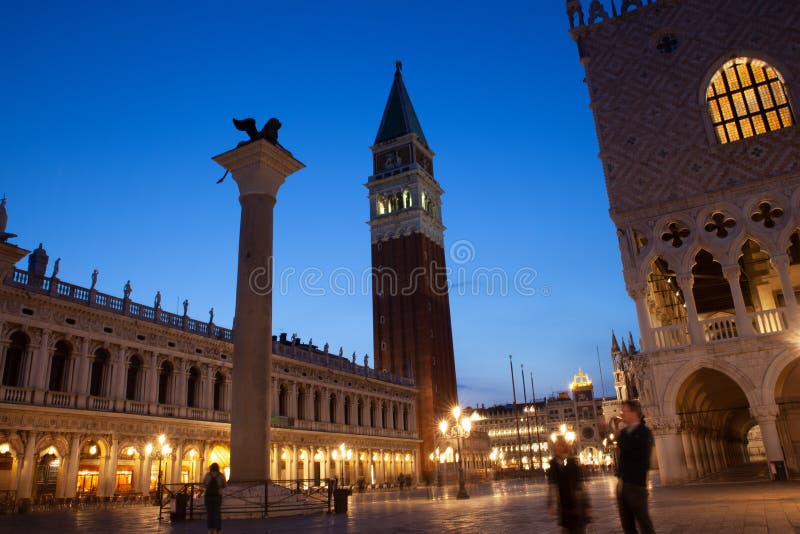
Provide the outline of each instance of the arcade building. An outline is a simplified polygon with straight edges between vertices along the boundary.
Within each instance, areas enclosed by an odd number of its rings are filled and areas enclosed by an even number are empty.
[[[0,254],[0,492],[13,500],[50,500],[92,497],[136,496],[145,499],[161,484],[200,481],[212,462],[218,463],[228,475],[237,467],[230,462],[231,371],[234,365],[231,329],[189,316],[187,301],[182,316],[161,309],[159,294],[152,306],[132,299],[130,282],[122,290],[122,296],[99,292],[95,272],[89,288],[61,280],[42,245],[31,253],[9,242],[3,227]],[[445,272],[441,202],[442,189],[434,178],[433,155],[404,85],[399,62],[373,149],[373,174],[368,177],[372,258],[376,275],[373,285],[374,335],[374,369],[344,355],[282,333],[272,338],[271,420],[270,479],[297,480],[310,487],[334,477],[343,485],[394,486],[400,479],[416,481],[436,468],[428,457],[435,447],[435,430],[441,416],[458,403],[447,287],[436,286],[440,274]],[[15,267],[27,255],[27,268]]]

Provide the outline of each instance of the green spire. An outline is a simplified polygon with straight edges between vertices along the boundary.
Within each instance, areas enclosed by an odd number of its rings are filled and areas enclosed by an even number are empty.
[[[427,148],[427,142],[405,86],[401,75],[402,63],[397,61],[393,83],[374,144],[383,142],[411,133],[415,133]]]

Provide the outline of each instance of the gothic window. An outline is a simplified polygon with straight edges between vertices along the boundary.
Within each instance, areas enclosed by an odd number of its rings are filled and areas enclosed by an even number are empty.
[[[313,417],[314,421],[319,422],[321,414],[321,400],[320,393],[316,390],[314,394],[313,407]]]
[[[336,395],[331,393],[329,400],[329,419],[331,423],[336,423]]]
[[[194,367],[192,367],[189,372],[187,387],[186,407],[198,407],[200,382],[200,372]]]
[[[173,368],[171,363],[167,361],[163,361],[159,369],[158,396],[158,404],[167,404],[169,400],[169,390],[171,383],[173,371]]]
[[[410,191],[406,188],[403,192],[403,208],[408,208],[412,207],[412,197]]]
[[[278,403],[278,416],[287,416],[287,405],[288,393],[286,385],[282,384],[279,388]]]
[[[138,385],[139,383],[142,365],[142,362],[138,355],[134,355],[129,359],[126,378],[126,400],[137,400]]]
[[[297,403],[297,418],[301,420],[305,418],[305,412],[306,392],[305,388],[298,388]]]
[[[49,391],[66,391],[66,375],[67,367],[71,354],[71,347],[66,341],[59,341],[56,345],[51,364],[49,387]]]
[[[794,119],[789,103],[788,96],[783,77],[773,68],[761,60],[739,57],[728,61],[713,77],[707,91],[707,102],[712,123],[718,140],[722,144],[736,141],[794,125]]]
[[[224,378],[221,373],[217,372],[214,379],[213,404],[213,409],[218,411],[223,409],[223,398]]]
[[[10,336],[10,344],[6,352],[6,355],[3,372],[2,381],[3,386],[19,387],[21,384],[21,374],[23,366],[24,357],[28,349],[28,338],[23,332],[16,332]]]
[[[377,211],[378,215],[383,215],[388,212],[387,211],[387,204],[385,198],[386,197],[380,196],[377,201]]]
[[[104,384],[107,372],[107,368],[109,363],[110,357],[107,351],[103,349],[98,349],[95,353],[91,366],[90,381],[90,396],[104,396],[105,391]]]

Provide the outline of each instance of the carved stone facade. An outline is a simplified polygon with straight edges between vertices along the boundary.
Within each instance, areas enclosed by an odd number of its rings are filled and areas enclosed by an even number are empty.
[[[800,470],[800,413],[797,402],[800,389],[800,353],[795,340],[800,319],[796,294],[800,288],[800,131],[795,124],[800,103],[800,3],[783,1],[664,0],[622,3],[621,14],[612,3],[613,16],[596,18],[570,29],[586,71],[613,221],[617,227],[626,286],[637,307],[642,349],[627,360],[648,419],[654,424],[662,483],[677,483],[749,461],[746,434],[756,425],[760,426],[768,459],[779,472],[781,462],[791,470]]]
[[[230,473],[229,420],[233,347],[229,330],[132,302],[128,297],[121,299],[24,271],[13,271],[0,288],[0,490],[16,491],[16,499],[71,498],[89,495],[150,494],[159,483],[199,482],[212,461]],[[416,429],[416,389],[411,381],[379,372],[282,335],[273,341],[272,376],[272,449],[269,453],[272,480],[304,479],[309,486],[330,477],[343,478],[346,483],[395,484],[399,475],[418,476],[419,442]],[[168,450],[157,442],[162,434]]]

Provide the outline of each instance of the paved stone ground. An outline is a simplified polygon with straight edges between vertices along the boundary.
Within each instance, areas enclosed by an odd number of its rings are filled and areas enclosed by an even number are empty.
[[[511,481],[469,488],[473,498],[465,501],[454,500],[446,491],[441,494],[429,494],[425,490],[355,495],[351,500],[349,513],[345,515],[322,514],[310,516],[254,520],[226,520],[223,524],[225,534],[313,532],[330,533],[363,533],[386,532],[405,534],[416,533],[488,533],[492,534],[532,532],[555,533],[559,530],[545,508],[546,485]],[[670,488],[654,487],[651,494],[651,510],[657,532],[800,533],[800,482],[769,483],[765,482],[721,482]],[[157,508],[136,506],[101,510],[0,516],[0,532],[129,533],[159,532],[167,534],[206,533],[203,520],[173,525],[157,522]],[[594,520],[589,531],[599,533],[620,532],[619,522],[613,497],[615,480],[611,478],[598,478],[588,483],[592,499]]]

